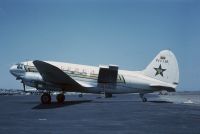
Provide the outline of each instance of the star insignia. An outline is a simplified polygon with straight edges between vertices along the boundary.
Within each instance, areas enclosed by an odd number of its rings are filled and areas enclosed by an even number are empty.
[[[153,68],[157,71],[156,72],[155,76],[160,75],[163,77],[163,72],[167,70],[166,69],[162,69],[161,63],[159,67],[160,68]]]

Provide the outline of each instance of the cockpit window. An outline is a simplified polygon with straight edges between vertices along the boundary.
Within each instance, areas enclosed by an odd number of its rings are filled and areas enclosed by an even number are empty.
[[[17,69],[21,69],[22,70],[24,66],[23,64],[17,64]]]
[[[25,65],[24,67],[27,72],[38,72],[38,71],[35,66],[31,66]]]

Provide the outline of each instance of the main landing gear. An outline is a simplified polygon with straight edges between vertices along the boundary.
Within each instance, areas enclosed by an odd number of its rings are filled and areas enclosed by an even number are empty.
[[[42,104],[50,104],[51,102],[51,95],[48,93],[43,93],[42,97],[41,95],[41,100]]]
[[[110,93],[105,93],[105,98],[112,98],[112,94]]]
[[[51,97],[50,93],[43,93],[43,95],[41,97],[41,103],[44,104],[51,104]],[[62,92],[60,95],[59,93],[56,97],[58,103],[64,103],[65,99],[65,96]]]
[[[64,103],[65,99],[65,96],[62,92],[60,95],[59,93],[56,97],[58,103]]]
[[[147,102],[147,98],[144,97],[144,94],[141,93],[139,94],[141,99],[142,99],[143,102]]]

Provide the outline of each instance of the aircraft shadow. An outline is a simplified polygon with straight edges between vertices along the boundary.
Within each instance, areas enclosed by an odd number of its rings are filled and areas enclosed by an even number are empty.
[[[77,105],[78,104],[91,102],[93,100],[74,100],[72,101],[65,101],[64,103],[60,104],[56,102],[52,102],[51,104],[40,104],[32,108],[33,109],[52,109],[64,107],[68,106]]]
[[[147,102],[156,103],[172,103],[174,102],[164,101],[149,101]]]
[[[129,102],[140,103],[145,103],[143,102],[139,100],[138,101],[136,100],[116,100],[118,101],[114,100],[104,100],[102,101],[93,101],[93,103],[117,103],[121,102],[124,103],[128,102],[131,103]],[[147,102],[152,103],[169,103],[170,104],[174,102],[164,101],[147,101],[146,103],[149,103]]]

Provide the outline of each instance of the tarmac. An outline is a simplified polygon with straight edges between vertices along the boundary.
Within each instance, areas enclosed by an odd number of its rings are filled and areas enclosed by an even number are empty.
[[[0,96],[0,134],[200,134],[200,104],[192,104],[176,103],[164,100],[157,95],[147,95],[149,102],[143,103],[139,97],[139,95],[133,94],[128,95],[116,95],[112,98],[108,98],[98,97],[101,95],[85,95],[81,98],[76,95],[68,95],[64,104],[57,104],[55,100],[55,96],[53,96],[53,103],[50,105],[44,105],[40,104],[40,96],[33,95],[25,96]]]

